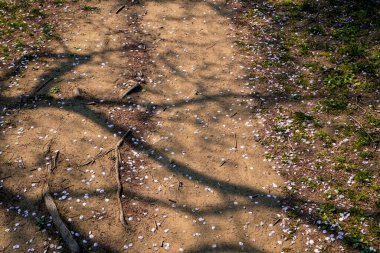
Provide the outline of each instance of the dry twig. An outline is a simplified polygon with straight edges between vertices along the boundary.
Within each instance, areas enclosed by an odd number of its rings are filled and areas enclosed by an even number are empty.
[[[237,149],[237,138],[236,133],[234,133],[235,145],[235,152]]]
[[[79,167],[83,167],[89,165],[89,164],[93,164],[96,160],[106,155],[115,149],[113,148],[112,148],[104,152],[102,152],[102,151],[98,153],[95,157],[90,159],[90,160],[79,165]]]
[[[120,13],[126,6],[124,5],[120,7],[116,12],[116,14]]]

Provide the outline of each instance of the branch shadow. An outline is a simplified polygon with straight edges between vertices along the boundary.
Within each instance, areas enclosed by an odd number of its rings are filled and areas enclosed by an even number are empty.
[[[230,105],[222,103],[225,98],[252,98],[261,104],[263,100],[266,107],[270,107],[281,102],[288,102],[290,94],[256,94],[244,95],[228,92],[221,94],[201,95],[196,98],[155,104],[144,103],[132,99],[127,102],[116,100],[103,100],[97,97],[91,96],[78,99],[55,99],[44,97],[52,86],[51,82],[46,85],[46,81],[53,77],[57,78],[73,70],[79,65],[87,64],[95,56],[103,56],[107,53],[125,50],[138,50],[140,44],[134,44],[110,50],[105,50],[97,53],[80,55],[67,51],[62,54],[49,53],[25,55],[15,63],[16,69],[6,74],[0,81],[5,81],[21,72],[22,66],[26,66],[28,61],[38,58],[60,59],[59,66],[40,76],[39,81],[34,88],[28,95],[23,95],[24,99],[20,110],[28,110],[30,106],[40,108],[48,107],[63,110],[80,115],[90,120],[109,132],[121,135],[130,129],[115,123],[112,131],[107,126],[108,119],[107,115],[94,111],[90,103],[95,101],[96,105],[109,106],[137,105],[152,111],[152,115],[155,110],[168,108],[173,106],[177,108],[191,104],[205,104],[212,102],[218,102],[227,110]],[[158,163],[171,173],[189,176],[203,185],[212,187],[222,194],[243,196],[247,197],[258,196],[265,199],[266,193],[253,188],[221,181],[199,172],[194,169],[179,162],[171,160],[168,156],[148,143],[143,143],[136,146],[133,139],[139,138],[133,135],[126,140],[127,145],[138,152],[147,153]],[[196,248],[190,249],[186,252],[235,252],[241,250],[249,252],[263,252],[248,242],[243,248],[236,245],[221,243],[216,250],[207,245],[200,245]],[[170,203],[141,195],[136,192],[125,190],[125,194],[146,203],[170,207]],[[168,51],[161,59],[170,70],[180,77],[187,81],[186,76],[181,74],[181,70],[169,61],[174,52]],[[201,211],[197,214],[218,214],[228,211],[232,212],[238,209],[226,205],[214,206]],[[20,97],[7,97],[0,95],[0,105],[12,109],[20,106]],[[322,218],[316,214],[297,214],[297,218],[312,226],[321,229],[315,222]],[[18,194],[2,187],[0,202],[15,203]],[[226,10],[226,5],[208,4],[222,16],[229,17],[234,10]],[[259,201],[266,208],[280,211],[281,207],[272,201]],[[293,203],[305,202],[308,200],[296,198],[291,200],[276,196],[277,201]],[[29,202],[31,206],[40,206],[40,201],[24,198],[24,202]],[[178,207],[182,212],[193,214],[192,207]],[[115,252],[103,245],[99,245],[106,252]],[[319,96],[303,97],[303,100],[311,100]],[[70,224],[72,230],[77,231],[75,224]],[[312,203],[318,207],[326,203]],[[185,8],[191,8],[192,3],[188,3]],[[205,88],[199,83],[198,89]],[[108,191],[116,191],[116,189],[108,189]],[[166,2],[171,0],[164,0],[159,2]],[[346,247],[353,249],[350,245]]]

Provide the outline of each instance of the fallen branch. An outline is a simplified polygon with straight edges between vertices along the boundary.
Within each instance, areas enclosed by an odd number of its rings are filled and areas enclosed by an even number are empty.
[[[43,197],[45,204],[46,207],[53,220],[53,222],[65,243],[67,244],[69,248],[71,253],[76,253],[80,252],[80,250],[79,246],[73,237],[70,231],[60,217],[59,213],[52,197],[50,193],[48,179],[49,181],[52,171],[55,167],[52,167],[52,163],[47,164],[47,170],[48,176],[43,187]],[[51,158],[54,162],[56,167],[56,165],[58,154],[60,152],[56,152],[55,156]]]
[[[131,131],[129,129],[118,142],[116,145],[115,150],[115,158],[116,156],[115,167],[116,176],[117,186],[117,193],[119,208],[119,220],[125,229],[126,227],[127,229],[127,224],[125,220],[122,203],[121,199],[123,190],[122,185],[120,181],[120,174],[119,170],[121,161],[121,157],[119,149],[124,141],[125,138],[129,135]]]

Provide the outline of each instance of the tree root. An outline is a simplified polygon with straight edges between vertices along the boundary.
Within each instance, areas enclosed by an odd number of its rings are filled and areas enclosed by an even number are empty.
[[[73,237],[70,231],[60,217],[59,213],[50,192],[48,180],[51,178],[51,174],[54,168],[56,168],[58,160],[58,152],[56,152],[55,156],[51,158],[51,162],[47,166],[47,171],[48,175],[43,188],[42,196],[46,207],[53,220],[55,226],[60,234],[62,238],[69,248],[71,253],[76,253],[80,252],[79,246]]]
[[[115,165],[116,179],[118,187],[117,188],[117,193],[119,208],[119,220],[121,224],[122,224],[124,228],[127,228],[127,224],[125,220],[122,204],[122,199],[121,201],[123,188],[120,180],[120,172],[119,170],[121,161],[121,157],[119,149],[123,143],[125,138],[132,132],[129,129],[126,134],[123,135],[123,136],[116,145],[115,150],[115,158],[116,156]]]

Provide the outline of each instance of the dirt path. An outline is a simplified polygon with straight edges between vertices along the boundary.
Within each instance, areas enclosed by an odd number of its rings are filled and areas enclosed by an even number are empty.
[[[147,141],[142,149],[150,153],[149,163],[139,175],[144,180],[144,184],[133,188],[134,205],[139,206],[146,212],[146,216],[138,220],[130,218],[134,232],[132,252],[166,251],[205,252],[214,250],[218,252],[278,252],[283,247],[279,224],[272,228],[272,224],[278,221],[281,208],[273,195],[278,196],[282,181],[263,160],[263,150],[254,142],[255,127],[260,123],[251,116],[249,108],[255,105],[248,95],[249,90],[245,88],[242,78],[244,74],[233,46],[233,29],[228,20],[228,13],[223,12],[224,1],[151,1],[146,4],[146,15],[141,23],[144,29],[158,36],[157,46],[153,53],[154,73],[156,75],[148,86],[144,99],[156,105],[159,109],[151,121],[158,126],[155,131],[147,137]]]
[[[49,248],[57,252],[66,251],[65,246],[54,230],[41,201],[41,189],[46,176],[45,170],[46,156],[60,150],[59,164],[50,183],[61,216],[69,225],[84,251],[107,252],[149,252],[154,251],[183,252],[279,252],[291,243],[284,241],[281,230],[283,216],[279,202],[282,180],[263,159],[264,152],[254,140],[257,128],[262,126],[264,120],[254,119],[250,112],[257,102],[249,97],[250,90],[244,84],[244,70],[233,46],[234,29],[230,23],[223,1],[176,1],[148,1],[141,6],[133,6],[115,15],[121,3],[117,1],[101,1],[96,4],[98,12],[89,14],[79,13],[77,19],[70,20],[70,29],[63,32],[63,39],[54,44],[52,52],[31,63],[22,75],[6,81],[0,97],[9,104],[3,108],[1,141],[0,145],[2,168],[1,172],[0,249],[9,252],[26,252],[32,249],[40,253]],[[124,165],[121,169],[124,185],[124,207],[129,229],[125,232],[118,222],[115,175],[112,170],[115,158],[111,152],[87,167],[80,164],[113,147],[127,128],[132,128],[135,137],[128,139],[122,154]],[[119,99],[126,89],[125,84],[139,72],[147,72],[147,81],[142,92],[124,100]],[[45,95],[35,100],[19,99],[22,94]],[[81,89],[82,98],[74,98],[73,88]],[[149,48],[152,57],[148,63],[144,46]],[[149,120],[149,128],[144,125],[152,110],[153,115]],[[20,105],[11,107],[15,100]]]
[[[62,19],[63,30],[59,33],[60,39],[51,42],[46,49],[48,52],[27,63],[27,68],[19,74],[6,80],[1,87],[2,116],[1,120],[2,132],[0,143],[0,159],[1,163],[0,178],[0,251],[13,252],[43,252],[47,250],[58,252],[68,252],[66,246],[54,229],[41,197],[42,187],[47,176],[45,166],[52,161],[47,159],[59,149],[58,166],[54,171],[49,184],[62,219],[67,223],[84,252],[120,252],[127,236],[117,219],[118,215],[114,166],[114,153],[110,152],[87,166],[80,166],[85,162],[114,147],[121,136],[122,122],[118,129],[110,117],[115,110],[129,119],[126,127],[133,127],[135,116],[139,111],[127,107],[128,103],[119,98],[126,88],[124,83],[138,72],[143,70],[144,59],[142,50],[138,47],[142,36],[136,29],[136,17],[139,10],[138,6],[127,18],[125,12],[116,16],[115,11],[123,4],[118,1],[98,1],[93,7],[95,11],[91,12],[80,10],[75,14],[70,13]],[[73,91],[77,87],[80,91],[80,98],[75,97]]]

